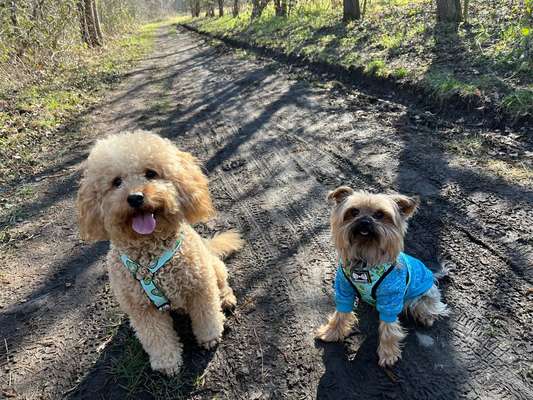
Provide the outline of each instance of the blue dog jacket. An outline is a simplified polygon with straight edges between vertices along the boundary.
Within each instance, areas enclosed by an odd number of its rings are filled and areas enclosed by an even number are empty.
[[[382,264],[364,270],[358,269],[350,263],[343,263],[340,259],[335,280],[335,294],[336,310],[343,313],[351,312],[354,307],[361,300],[375,307],[379,313],[380,320],[386,322],[394,322],[403,309],[405,302],[420,296],[429,290],[434,282],[433,273],[419,260],[402,252],[394,264]]]

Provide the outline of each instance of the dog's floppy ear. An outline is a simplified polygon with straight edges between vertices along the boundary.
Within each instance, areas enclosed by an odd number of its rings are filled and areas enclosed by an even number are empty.
[[[78,193],[76,202],[78,213],[80,235],[83,240],[90,241],[95,241],[108,240],[109,238],[104,227],[103,215],[101,214],[99,202],[97,196],[97,189],[96,182],[91,181],[88,176],[85,175],[82,179]]]
[[[391,196],[392,200],[396,203],[401,214],[404,219],[408,219],[413,216],[417,209],[420,203],[420,198],[417,196],[408,197],[408,196],[397,194]]]
[[[188,222],[192,224],[207,220],[215,214],[211,198],[208,187],[208,180],[201,170],[197,159],[190,154],[176,149],[177,161],[175,168],[173,180],[182,200],[182,203],[184,215]]]
[[[353,189],[347,186],[340,186],[334,190],[329,192],[326,198],[328,202],[337,204],[341,203],[344,199],[354,193]]]

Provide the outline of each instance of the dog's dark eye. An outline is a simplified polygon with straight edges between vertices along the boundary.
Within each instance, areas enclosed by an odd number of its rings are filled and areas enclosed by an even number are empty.
[[[374,218],[379,220],[383,218],[384,217],[384,213],[381,211],[376,211],[378,212],[374,213]]]
[[[112,184],[113,186],[117,188],[121,186],[122,182],[122,178],[121,177],[117,177],[113,179]]]
[[[158,174],[154,170],[148,169],[145,172],[145,177],[150,180],[150,179],[154,179],[157,178]]]
[[[359,210],[356,208],[350,208],[346,213],[344,219],[345,217],[345,221],[346,220],[354,218],[359,214]]]

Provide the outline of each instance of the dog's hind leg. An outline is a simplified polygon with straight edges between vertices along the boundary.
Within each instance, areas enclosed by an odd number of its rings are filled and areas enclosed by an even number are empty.
[[[237,300],[231,288],[228,283],[228,275],[226,267],[223,261],[214,256],[212,261],[214,270],[216,275],[217,283],[220,293],[220,297],[222,309],[232,309],[237,305]]]
[[[430,327],[438,319],[449,315],[449,310],[446,305],[441,300],[441,294],[435,283],[426,293],[411,302],[407,303],[406,307],[410,313],[417,321],[426,326]]]
[[[211,276],[206,279],[205,286],[201,287],[187,301],[187,309],[191,320],[193,332],[199,344],[205,348],[210,349],[220,342],[224,326],[223,326],[225,317],[221,309],[220,293],[214,276]]]

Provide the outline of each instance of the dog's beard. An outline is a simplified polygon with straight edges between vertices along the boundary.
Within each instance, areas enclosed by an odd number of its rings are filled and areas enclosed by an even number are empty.
[[[365,261],[370,266],[386,263],[393,263],[403,248],[404,243],[402,234],[399,230],[379,224],[374,225],[372,232],[366,235],[356,234],[353,232],[354,222],[341,224],[339,227],[332,226],[332,233],[336,247],[342,260],[360,260]]]

